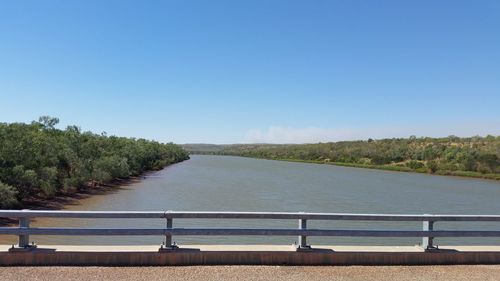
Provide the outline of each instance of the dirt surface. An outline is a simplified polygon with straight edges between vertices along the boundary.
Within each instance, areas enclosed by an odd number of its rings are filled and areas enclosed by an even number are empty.
[[[236,280],[240,281],[247,280],[281,280],[285,281],[302,280],[312,281],[319,280],[382,280],[386,281],[395,280],[452,280],[457,281],[464,280],[471,281],[476,280],[487,281],[500,280],[500,265],[477,265],[463,266],[364,266],[336,267],[332,266],[310,267],[262,266],[198,266],[176,267],[8,267],[0,268],[0,280],[47,280],[51,281],[64,280],[153,280],[205,280],[209,281]]]

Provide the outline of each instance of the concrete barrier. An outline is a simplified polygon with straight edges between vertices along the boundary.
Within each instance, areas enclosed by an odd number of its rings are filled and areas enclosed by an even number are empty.
[[[40,246],[35,249],[27,251],[9,251],[9,246],[0,246],[0,266],[155,266],[220,265],[440,265],[463,264],[500,264],[500,246],[456,246],[442,247],[438,250],[431,252],[425,251],[419,247],[353,246],[314,246],[312,251],[297,251],[293,246],[265,245],[183,245],[178,250],[168,251],[159,251],[157,246]]]

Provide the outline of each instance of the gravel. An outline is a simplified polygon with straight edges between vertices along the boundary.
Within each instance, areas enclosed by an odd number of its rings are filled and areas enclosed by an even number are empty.
[[[385,280],[452,280],[457,281],[464,280],[468,281],[479,280],[483,281],[494,280],[500,280],[500,265],[455,265],[453,266],[317,266],[313,267],[295,266],[198,266],[172,267],[4,267],[0,267],[0,280],[43,280],[52,281],[63,280],[67,281],[72,280],[149,280],[203,280],[209,281],[236,280],[240,281],[249,280],[284,280],[288,281],[299,280],[313,281],[318,280]]]

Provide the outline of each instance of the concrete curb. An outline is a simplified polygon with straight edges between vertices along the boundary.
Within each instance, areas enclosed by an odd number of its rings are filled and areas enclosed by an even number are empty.
[[[20,252],[8,252],[8,246],[0,246],[0,266],[164,266],[173,265],[177,266],[198,265],[441,265],[464,264],[500,264],[500,246],[466,246],[442,247],[440,251],[426,252],[417,247],[371,247],[349,246],[317,246],[311,251],[298,252],[291,246],[255,245],[183,245],[179,250],[160,252],[156,246],[40,246],[35,250]]]

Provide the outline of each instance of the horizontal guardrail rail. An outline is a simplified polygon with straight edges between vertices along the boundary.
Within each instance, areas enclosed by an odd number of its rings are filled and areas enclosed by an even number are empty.
[[[168,218],[191,219],[298,219],[321,220],[350,220],[369,221],[373,220],[378,221],[480,221],[500,221],[500,215],[434,215],[426,214],[422,215],[410,214],[364,214],[342,213],[317,213],[295,212],[228,212],[198,211],[62,211],[28,210],[0,210],[0,217],[16,218],[27,217],[25,218],[46,217],[69,218]]]
[[[186,228],[164,229],[130,228],[114,228],[110,229],[92,228],[38,228],[4,228],[0,229],[0,234],[11,235],[45,235],[100,236],[113,235],[120,236],[147,235],[151,236],[166,235],[199,236],[294,236],[298,235],[313,236],[338,236],[361,237],[424,237],[431,235],[434,237],[500,237],[500,231],[409,231],[387,230],[351,230],[307,229],[303,230],[299,229],[240,229],[218,228]]]
[[[0,227],[0,235],[19,235],[19,241],[18,248],[28,249],[35,246],[29,245],[29,235],[44,235],[115,236],[144,236],[149,235],[166,237],[163,248],[172,250],[178,247],[172,241],[172,236],[287,236],[298,236],[297,249],[310,249],[306,241],[308,236],[353,237],[422,237],[422,247],[427,250],[435,249],[433,242],[434,237],[500,237],[500,231],[484,230],[434,230],[434,223],[444,221],[455,222],[459,221],[478,222],[500,222],[500,215],[434,215],[426,214],[422,215],[408,214],[366,214],[332,213],[280,212],[203,212],[181,211],[51,211],[26,210],[0,210],[0,217],[19,218],[19,227]],[[62,228],[30,227],[30,219],[43,217],[62,218],[87,218],[166,219],[166,228]],[[255,219],[298,220],[299,224],[297,229],[275,229],[271,228],[261,229],[229,228],[173,228],[173,219]],[[338,220],[361,221],[419,221],[423,223],[422,230],[363,230],[341,229],[312,229],[307,227],[307,220]]]

